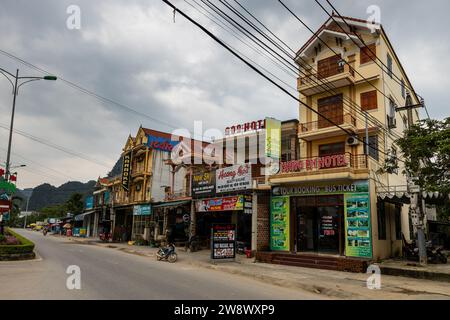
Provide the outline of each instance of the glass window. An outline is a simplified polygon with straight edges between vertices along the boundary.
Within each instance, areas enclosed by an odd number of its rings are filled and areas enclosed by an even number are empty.
[[[378,141],[378,136],[369,136],[369,156],[375,160],[379,160]]]
[[[401,93],[403,98],[406,98],[406,92],[405,83],[403,79],[401,81]]]
[[[393,62],[392,58],[388,53],[387,58],[388,75],[392,78],[393,76]]]
[[[328,144],[320,145],[319,148],[319,155],[320,157],[323,156],[340,154],[344,154],[345,152],[345,143],[343,142],[338,142],[340,143]]]

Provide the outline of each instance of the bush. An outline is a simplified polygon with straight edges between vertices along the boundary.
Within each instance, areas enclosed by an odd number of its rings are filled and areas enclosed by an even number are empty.
[[[0,245],[0,255],[15,254],[23,254],[32,253],[35,247],[34,243],[18,234],[9,229],[7,229],[7,233],[8,233],[16,238],[20,244],[16,245]]]
[[[5,241],[6,243],[6,237],[5,236],[0,234],[0,244],[4,243]]]

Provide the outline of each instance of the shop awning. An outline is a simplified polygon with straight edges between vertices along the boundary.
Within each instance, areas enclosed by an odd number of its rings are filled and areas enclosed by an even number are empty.
[[[182,205],[187,204],[191,202],[191,200],[180,200],[182,201],[177,201],[167,202],[155,205],[153,205],[153,208],[164,208],[177,207]]]
[[[93,211],[89,211],[78,215],[74,217],[74,220],[77,221],[83,221],[86,216],[95,212],[95,210],[91,210]]]

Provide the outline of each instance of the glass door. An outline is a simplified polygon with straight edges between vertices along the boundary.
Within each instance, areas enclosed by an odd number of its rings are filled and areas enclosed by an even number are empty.
[[[308,251],[317,251],[318,247],[318,241],[317,243],[318,233],[318,228],[316,212],[314,207],[298,207],[297,210],[297,251],[303,252]]]

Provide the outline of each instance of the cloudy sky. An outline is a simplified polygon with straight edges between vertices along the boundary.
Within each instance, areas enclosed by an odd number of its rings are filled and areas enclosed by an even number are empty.
[[[19,188],[32,187],[44,182],[59,185],[69,180],[87,181],[106,174],[116,161],[128,135],[135,133],[140,125],[169,132],[177,128],[192,129],[196,120],[202,120],[204,129],[217,128],[221,130],[227,125],[271,116],[280,119],[289,119],[298,117],[296,102],[265,81],[179,15],[173,20],[173,12],[161,0],[1,0],[0,8],[0,67],[12,72],[19,68],[22,76],[42,76],[41,72],[30,65],[43,69],[117,103],[108,102],[89,95],[61,80],[54,82],[36,81],[22,87],[18,95],[12,160],[14,165],[26,164],[27,168],[19,168]],[[334,2],[341,14],[362,18],[368,18],[367,8],[371,5],[378,5],[381,11],[381,20],[417,92],[425,97],[431,116],[439,119],[449,115],[447,103],[450,98],[449,61],[450,43],[449,39],[450,21],[447,17],[450,7],[447,0],[414,1],[400,0],[342,0]],[[297,49],[312,35],[275,0],[239,0],[293,49]],[[196,4],[191,0],[171,1],[227,42],[295,88],[295,80],[192,8],[187,3]],[[0,164],[5,162],[12,99],[10,82],[0,76]],[[328,18],[313,0],[285,0],[286,4],[313,28],[317,28]],[[68,8],[76,4],[81,10],[81,29],[67,28]]]

